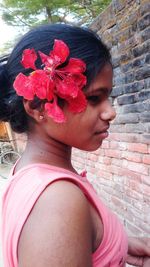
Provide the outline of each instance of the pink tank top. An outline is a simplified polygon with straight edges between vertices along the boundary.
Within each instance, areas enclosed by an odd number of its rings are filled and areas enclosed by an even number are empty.
[[[100,245],[92,255],[93,267],[121,267],[125,266],[125,261],[127,253],[127,249],[128,245],[127,236],[122,225],[114,214],[101,202],[92,186],[88,181],[87,178],[73,173],[64,169],[44,164],[32,164],[17,172],[14,176],[12,171],[8,185],[3,196],[2,211],[2,243],[3,251],[4,267],[18,267],[17,250],[18,242],[21,231],[30,212],[39,197],[48,185],[55,181],[57,181],[64,178],[78,185],[88,199],[97,209],[102,219],[104,230],[103,238]]]

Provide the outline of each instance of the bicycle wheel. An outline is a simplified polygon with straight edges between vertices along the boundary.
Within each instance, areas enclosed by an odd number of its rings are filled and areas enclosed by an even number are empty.
[[[20,156],[19,153],[18,153],[14,151],[8,151],[1,154],[1,163],[7,164],[8,165],[12,165],[18,160]]]

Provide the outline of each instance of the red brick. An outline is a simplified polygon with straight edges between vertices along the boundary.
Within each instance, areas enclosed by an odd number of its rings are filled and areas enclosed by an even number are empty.
[[[128,186],[128,188],[127,186],[124,190],[125,195],[129,197],[130,197],[131,200],[135,200],[134,199],[137,201],[141,201],[142,203],[143,199],[143,196],[141,192],[137,192],[132,189]],[[133,201],[132,202],[133,204]]]
[[[122,165],[122,161],[120,159],[112,158],[112,163],[113,165],[121,167]]]
[[[142,179],[142,183],[147,185],[150,186],[150,177],[148,176],[146,176],[142,175],[141,178]]]
[[[128,160],[129,161],[135,162],[139,163],[142,162],[142,157],[140,153],[125,151],[123,151],[121,157]]]
[[[135,221],[136,219],[140,220],[141,218],[141,210],[135,209],[134,210],[132,205],[128,205],[127,208],[128,219],[131,220],[132,217],[132,221]]]
[[[129,144],[128,145],[128,150],[130,151],[142,153],[148,153],[148,145],[147,144],[137,143],[139,144],[135,143],[131,143]]]
[[[121,176],[122,174],[122,168],[114,165],[109,165],[111,166],[107,166],[107,171],[108,171],[113,174],[115,174]]]
[[[97,163],[95,164],[99,163],[103,164],[104,162],[104,160],[105,156],[99,156],[98,159]],[[96,167],[97,167],[97,166],[96,165]]]
[[[130,170],[135,172],[138,173],[146,175],[148,175],[149,170],[147,165],[142,164],[133,162],[128,162],[127,168]]]
[[[104,141],[103,142],[101,148],[107,148],[105,149],[109,148],[110,144],[111,143],[107,140],[106,140]]]
[[[110,133],[107,139],[107,140],[114,141],[120,141],[123,140],[119,138],[120,134],[118,133]]]
[[[118,145],[120,150],[124,150],[123,151],[127,149],[127,143],[123,142],[119,142]]]
[[[105,150],[101,148],[100,149],[98,155],[104,156],[105,154]]]
[[[143,163],[146,164],[150,165],[150,155],[143,155]]]
[[[108,197],[109,194],[109,198],[110,200],[113,193],[113,191],[111,187],[106,186],[103,188],[103,192],[104,190]],[[107,200],[108,202],[108,199]]]
[[[118,196],[118,192],[119,192],[123,193],[124,191],[123,177],[122,176],[122,181],[117,183],[116,181],[114,184],[114,193],[116,190],[117,194],[117,198]],[[124,195],[122,193],[121,198],[124,198],[122,196]]]
[[[144,205],[148,204],[150,208],[150,196],[148,195],[143,195],[143,197]]]
[[[148,195],[150,198],[150,186],[145,184],[143,184],[141,185],[142,189],[143,195]]]
[[[111,199],[112,203],[117,207],[120,209],[126,210],[125,209],[125,203],[121,200],[116,197],[112,196]]]
[[[101,149],[102,151],[102,147],[100,147],[100,148],[93,152],[92,153],[96,155],[100,155]],[[88,152],[87,151],[87,153],[88,153]]]
[[[83,164],[78,162],[75,162],[75,167],[78,169],[83,169]]]
[[[110,134],[107,140],[112,141],[112,140],[119,141],[127,142],[132,143],[130,142],[136,143],[140,143],[141,137],[141,135],[139,134],[121,133],[110,133]]]
[[[144,217],[145,215],[148,216],[150,219],[150,214],[149,210],[150,212],[149,208],[150,209],[149,205],[144,205],[143,208],[143,210],[145,214]],[[147,221],[147,216],[146,219],[145,221]],[[150,220],[149,219],[149,221],[150,221]]]
[[[93,154],[94,153],[89,153],[87,157],[88,159],[89,160],[97,162],[96,161],[98,160],[98,156]]]
[[[103,190],[102,190],[99,195],[100,199],[102,199],[104,203],[108,206],[108,202],[110,199],[110,193],[107,193]]]
[[[97,174],[97,169],[96,171],[95,167],[90,167],[90,169],[88,171],[88,175],[90,175],[90,173],[93,174]]]
[[[133,201],[131,197],[130,197],[125,194],[124,193],[123,198],[126,203],[127,206],[129,202],[129,204],[132,204],[132,200]]]
[[[140,143],[144,143],[145,144],[150,145],[150,134],[144,134],[146,135],[141,135],[140,141],[141,139]]]
[[[130,180],[129,183],[129,188],[134,191],[138,192],[142,192],[142,188],[141,190],[140,185],[136,180]]]
[[[99,175],[97,181],[98,179],[98,182],[101,189],[103,186],[103,190],[106,191],[108,190],[106,189],[110,189],[112,193],[113,189],[112,188],[112,180],[103,178],[101,175]]]
[[[149,223],[145,223],[141,220],[137,220],[139,221],[136,221],[137,226],[142,230],[143,230],[145,235],[147,234],[145,233],[150,234],[150,230]]]
[[[101,177],[106,178],[104,179],[112,180],[113,175],[111,175],[113,174],[106,171],[102,170],[100,170],[99,172],[98,170],[97,176],[98,174],[98,178],[99,176],[101,180]]]
[[[115,141],[112,140],[110,143],[110,147],[111,149],[115,149],[119,147],[119,142]]]
[[[117,190],[117,188],[115,191],[115,185],[112,186],[114,187],[113,190],[111,197],[112,195],[121,200],[122,198],[123,200],[123,193]]]
[[[136,200],[132,199],[132,204],[133,208],[135,208],[142,211],[143,213],[143,197],[141,201],[141,199],[134,199]]]
[[[135,224],[133,224],[128,221],[126,221],[126,226],[128,230],[132,235],[139,236],[141,234],[142,236],[143,232],[140,227],[136,227]]]
[[[138,173],[134,171],[130,170],[127,168],[122,168],[122,175],[126,177],[126,176],[130,178],[137,179],[135,180],[141,181],[141,174]]]
[[[120,158],[121,156],[121,152],[119,150],[107,149],[106,151],[105,149],[105,154],[106,156],[116,158]]]
[[[102,163],[98,162],[95,164],[97,172],[100,170],[102,170],[106,171],[106,166]]]
[[[106,165],[110,165],[112,160],[111,158],[107,157],[103,157],[103,163]]]
[[[73,155],[79,155],[79,150],[75,148],[72,149]]]
[[[110,143],[110,148],[113,149],[126,150],[127,146],[128,145],[124,142],[112,141]]]
[[[81,157],[80,161],[82,162],[83,161],[83,165],[85,166],[85,169],[87,165],[88,167],[92,168],[90,167],[96,168],[96,164],[97,164],[99,163],[94,163],[96,162],[89,160],[85,160],[84,162]]]

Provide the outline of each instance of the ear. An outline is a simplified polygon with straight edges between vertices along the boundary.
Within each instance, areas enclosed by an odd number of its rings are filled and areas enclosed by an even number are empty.
[[[24,98],[23,102],[24,108],[27,114],[37,122],[39,123],[43,121],[44,119],[44,112],[42,108],[40,110],[36,109],[32,109],[31,106],[31,101],[29,100],[25,100]]]

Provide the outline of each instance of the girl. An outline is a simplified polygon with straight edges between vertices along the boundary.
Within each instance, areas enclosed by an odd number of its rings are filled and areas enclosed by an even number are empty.
[[[4,262],[4,267],[78,267],[114,267],[125,266],[126,261],[139,266],[149,266],[150,249],[146,239],[128,239],[123,227],[114,214],[105,207],[84,175],[77,173],[71,162],[71,147],[89,151],[93,151],[99,148],[107,136],[110,123],[115,117],[115,112],[108,99],[112,89],[112,78],[113,74],[110,54],[107,48],[95,34],[89,30],[67,25],[57,24],[55,25],[45,25],[34,29],[27,33],[16,46],[7,60],[1,64],[0,85],[1,89],[0,118],[4,121],[9,121],[13,130],[20,133],[26,132],[28,137],[27,146],[21,158],[14,167],[11,173],[9,183],[3,198],[3,220],[2,231]],[[128,252],[131,257],[126,257]]]

